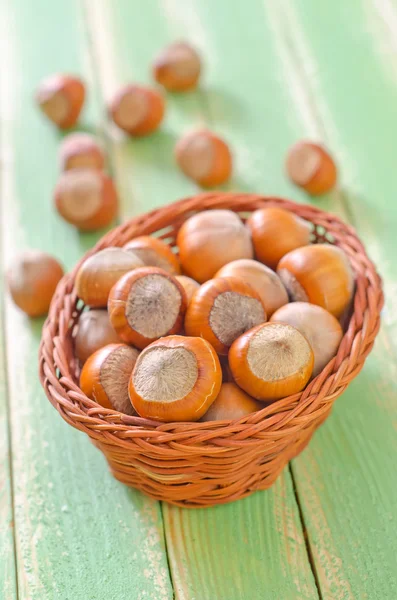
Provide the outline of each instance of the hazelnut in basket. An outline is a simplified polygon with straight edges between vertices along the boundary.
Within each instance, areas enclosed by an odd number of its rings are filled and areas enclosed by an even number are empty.
[[[172,276],[164,270],[153,267],[144,267],[125,274],[113,287],[109,295],[108,308],[110,321],[116,332],[122,340],[141,349],[161,337],[176,334],[181,332],[187,304],[186,294],[182,285]]]
[[[74,341],[74,347],[76,356],[83,365],[94,352],[109,344],[120,343],[120,340],[113,328],[110,322],[107,310],[103,309],[93,309],[84,311],[80,316]]]
[[[216,421],[221,420],[235,420],[262,409],[264,405],[251,397],[240,388],[234,382],[227,382],[222,384],[221,389],[217,397],[208,410],[201,419],[202,422]]]
[[[129,252],[121,248],[112,247],[108,247],[94,254],[86,259],[82,264],[76,276],[75,287],[78,296],[87,305],[91,307],[100,308],[106,307],[110,291],[115,283],[119,280],[121,276],[136,268],[143,266],[143,262],[132,252]]]
[[[342,327],[337,319],[333,315],[323,308],[319,306],[305,302],[292,302],[278,309],[271,317],[271,322],[277,322],[286,323],[293,326],[305,335],[314,353],[314,361],[313,376],[317,376],[328,363],[336,354],[343,335]]]
[[[241,279],[251,286],[258,294],[264,307],[267,317],[269,317],[280,307],[288,303],[288,295],[286,290],[280,279],[274,271],[258,261],[249,259],[241,259],[230,262],[223,267],[216,273],[215,278],[224,277],[237,277]]]
[[[185,320],[185,330],[187,335],[201,337],[210,342],[218,354],[224,355],[228,353],[229,348],[234,340],[246,331],[257,325],[266,321],[266,314],[259,296],[252,287],[237,277],[228,277],[212,279],[203,284],[194,295],[188,307]]]
[[[134,412],[128,396],[128,382],[139,353],[136,349],[124,344],[109,344],[91,355],[83,367],[80,378],[80,385],[82,390],[88,397],[97,402],[103,407],[113,409],[132,416]]]
[[[329,244],[316,244],[295,249],[282,257],[277,267],[277,272],[288,291],[292,300],[309,302],[323,307],[336,317],[339,318],[348,306],[353,292],[354,279],[351,267],[346,255],[340,248]]]
[[[105,455],[114,476],[127,485],[135,487],[154,498],[189,507],[208,506],[227,502],[271,486],[289,460],[304,448],[350,380],[354,378],[368,354],[378,330],[383,298],[380,279],[353,231],[335,216],[312,207],[256,195],[211,192],[160,209],[119,226],[101,240],[100,248],[121,245],[138,236],[151,236],[167,230],[173,247],[180,222],[187,218],[178,235],[182,275],[175,276],[160,269],[135,264],[111,284],[121,292],[113,298],[120,313],[115,321],[128,331],[130,345],[143,334],[142,352],[117,380],[126,412],[135,410],[139,416],[124,414],[109,388],[109,372],[100,369],[99,380],[113,408],[93,410],[92,396],[101,401],[100,393],[90,391],[82,380],[81,391],[76,386],[73,334],[81,307],[76,292],[76,272],[66,275],[59,287],[43,332],[40,353],[40,378],[48,398],[68,423],[85,431]],[[234,330],[228,355],[219,355],[198,329],[194,337],[167,335],[175,328],[182,333],[187,302],[184,277],[195,281],[191,303],[201,296],[204,285],[231,261],[254,258],[250,231],[239,216],[276,206],[292,215],[291,223],[303,217],[303,236],[292,249],[285,246],[274,267],[293,299],[307,301],[304,312],[312,316],[299,318],[296,304],[285,304],[274,310],[274,319],[249,329]],[[339,343],[341,332],[333,320],[346,304],[353,307],[346,337]],[[222,330],[211,328],[217,343],[233,321],[238,311],[222,315]],[[253,279],[248,297],[256,300],[255,308],[262,307],[259,280]],[[150,269],[161,273],[161,281],[154,282],[147,276]],[[324,227],[336,246],[322,244]],[[316,381],[308,383],[327,360],[331,360]],[[352,303],[354,280],[349,263],[354,267],[357,291]],[[237,275],[236,271],[216,280],[226,282]],[[260,270],[278,285],[276,277],[255,265]],[[251,286],[241,270],[240,284]],[[138,272],[147,272],[137,288]],[[282,228],[271,235],[282,238]],[[311,330],[316,322],[318,340]],[[103,360],[113,375],[113,365]],[[326,345],[330,354],[320,356]],[[135,355],[134,347],[122,345]],[[148,345],[153,338],[164,336]]]
[[[172,251],[170,247],[160,239],[149,236],[140,236],[132,240],[125,245],[124,249],[130,250],[142,261],[145,266],[154,266],[162,269],[173,275],[180,274],[181,270],[178,258]]]
[[[250,330],[240,337],[232,344],[229,354],[229,363],[234,379],[239,386],[254,398],[264,401],[272,401],[289,396],[301,391],[310,379],[313,370],[314,358],[312,349],[307,339],[296,329],[290,325],[278,323],[265,323]]]
[[[203,211],[191,217],[184,222],[177,235],[177,243],[179,250],[179,256],[183,272],[198,282],[202,283],[212,278],[219,269],[231,261],[243,258],[253,258],[253,248],[250,233],[237,214],[229,210],[213,210],[209,211]]]
[[[208,342],[200,338],[176,336],[170,336],[158,340],[143,350],[139,356],[129,382],[129,395],[133,406],[140,416],[155,420],[168,422],[177,421],[196,421],[202,417],[218,395],[222,380],[222,372],[217,354]]]
[[[310,244],[312,226],[308,222],[289,211],[279,207],[274,206],[270,206],[265,208],[256,210],[250,217],[247,222],[247,226],[251,232],[255,253],[256,259],[274,270],[283,256],[296,248]]]

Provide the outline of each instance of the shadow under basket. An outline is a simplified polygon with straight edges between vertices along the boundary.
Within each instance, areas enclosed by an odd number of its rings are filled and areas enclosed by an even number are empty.
[[[317,427],[326,419],[336,399],[360,371],[373,345],[380,323],[380,313],[383,303],[381,280],[354,230],[332,214],[326,213],[312,206],[300,205],[281,199],[250,194],[226,193],[206,193],[177,202],[132,219],[109,232],[98,243],[60,283],[52,302],[48,318],[44,326],[39,357],[40,379],[49,399],[65,421],[88,435],[96,447],[104,453],[115,478],[127,485],[138,489],[153,498],[186,507],[201,507],[230,502],[272,485],[288,462],[305,448]],[[275,402],[259,411],[234,421],[171,423],[161,424],[138,417],[130,417],[102,407],[85,396],[78,385],[79,368],[73,352],[73,330],[83,307],[74,292],[74,281],[79,266],[88,256],[105,247],[123,245],[136,236],[154,234],[174,246],[176,234],[182,222],[197,211],[219,208],[234,210],[244,219],[254,210],[271,205],[282,207],[313,223],[313,241],[334,243],[343,249],[349,259],[355,274],[355,291],[350,313],[345,325],[345,333],[337,354],[324,369],[302,392]]]

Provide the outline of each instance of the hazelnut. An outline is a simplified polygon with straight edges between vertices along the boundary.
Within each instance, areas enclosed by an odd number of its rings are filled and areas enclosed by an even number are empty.
[[[161,337],[178,333],[182,330],[187,303],[185,291],[179,282],[164,270],[153,267],[143,267],[126,274],[114,285],[109,295],[108,308],[111,324],[121,339],[141,349]]]
[[[240,279],[231,277],[210,280],[202,285],[193,297],[188,307],[185,320],[185,330],[187,335],[201,337],[210,342],[218,354],[227,354],[232,342],[243,333],[254,326],[266,321],[266,313],[258,295],[251,286]]]
[[[75,349],[75,353],[78,359],[84,364],[91,355],[98,350],[107,345],[121,342],[111,325],[107,311],[103,309],[95,309],[84,311],[80,316],[77,326],[77,332],[74,341]]]
[[[165,108],[163,96],[156,90],[138,85],[128,85],[121,89],[114,97],[110,105],[109,111],[112,119],[117,126],[131,136],[144,136],[156,130],[159,126],[164,116]]]
[[[312,195],[320,195],[329,191],[335,186],[337,178],[337,171],[336,166],[332,158],[326,150],[320,145],[305,141],[300,141],[291,148],[288,153],[286,163],[286,169],[289,177],[296,185],[302,188]]]
[[[40,108],[45,115],[61,129],[66,129],[72,127],[77,123],[85,98],[85,87],[82,81],[78,78],[68,75],[57,74],[44,79],[40,84],[36,93],[36,100]]]
[[[218,394],[221,386],[221,370],[218,357],[209,343],[200,338],[196,338],[177,336],[171,336],[160,339],[153,343],[142,351],[137,361],[129,383],[129,393],[131,402],[140,416],[147,418],[165,422],[180,421],[197,421],[208,409]]]
[[[65,220],[83,231],[92,231],[109,225],[116,216],[118,205],[117,194],[112,180],[102,172],[90,169],[73,169],[63,173],[58,181],[54,193],[54,198],[56,209]]]
[[[177,275],[176,278],[178,282],[182,285],[186,293],[187,299],[188,304],[189,304],[193,296],[200,286],[200,284],[191,278],[183,275]]]
[[[156,81],[165,87],[169,92],[178,92],[192,90],[197,86],[201,71],[201,63],[200,58],[195,49],[185,42],[178,42],[170,45],[160,53],[154,62],[153,67],[153,75]]]
[[[278,323],[265,323],[251,329],[240,337],[232,344],[229,354],[229,363],[236,384],[253,397],[262,401],[271,401],[289,396],[301,391],[309,380],[312,373],[314,360],[313,352],[307,339],[296,329],[290,325]]]
[[[237,214],[229,210],[207,210],[199,213],[186,220],[181,227],[177,235],[177,244],[179,248],[179,257],[184,273],[200,283],[204,282],[212,278],[219,269],[228,263],[237,259],[246,258],[253,258],[253,249],[250,234]]]
[[[205,129],[191,132],[183,136],[177,143],[175,150],[176,160],[179,166],[186,176],[192,179],[203,187],[211,187],[219,185],[230,179],[232,171],[232,156],[229,148],[225,141],[210,131]]]
[[[253,399],[234,383],[231,382],[222,384],[219,394],[206,413],[201,417],[200,421],[205,422],[223,420],[235,420],[257,411],[263,409],[264,405]]]
[[[256,259],[273,269],[277,268],[278,263],[283,256],[296,248],[310,244],[311,230],[311,225],[306,221],[297,216],[293,213],[279,207],[268,207],[256,210],[247,221],[247,225],[251,233]]]
[[[86,305],[97,308],[106,307],[110,291],[115,283],[124,275],[132,270],[143,266],[142,262],[133,252],[129,252],[121,248],[114,247],[110,247],[102,250],[87,258],[81,265],[76,277],[75,284],[76,293],[83,301]]]
[[[36,250],[28,250],[18,255],[10,266],[7,272],[7,280],[10,293],[15,304],[24,312],[31,317],[36,317],[41,316],[47,313],[53,296],[57,286],[64,274],[63,269],[57,260],[47,253]]]
[[[354,278],[348,259],[341,249],[329,244],[316,244],[296,249],[285,255],[279,262],[277,272],[293,300],[307,302],[321,306],[339,319],[349,303],[353,292]]]
[[[128,395],[128,383],[139,353],[135,348],[122,344],[110,344],[100,349],[88,358],[82,370],[80,378],[80,386],[83,392],[90,398],[105,408],[110,408],[129,415],[135,414]]]

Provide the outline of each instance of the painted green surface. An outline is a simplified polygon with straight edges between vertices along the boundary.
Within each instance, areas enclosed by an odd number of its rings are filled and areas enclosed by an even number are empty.
[[[151,136],[137,139],[127,138],[114,127],[109,127],[108,132],[111,142],[114,171],[122,201],[122,217],[126,218],[176,200],[181,197],[194,194],[198,189],[177,170],[174,162],[173,149],[179,135],[193,125],[204,123],[201,94],[166,95],[166,116],[161,128]],[[91,55],[97,80],[104,102],[108,103],[114,93],[124,84],[135,81],[145,84],[151,84],[150,64],[157,51],[175,36],[170,28],[160,2],[151,0],[145,3],[143,11],[141,3],[124,0],[114,3],[107,0],[85,1],[86,28],[91,44]]]
[[[7,412],[7,392],[6,369],[6,362],[4,342],[2,331],[0,331],[0,590],[3,594],[1,597],[5,600],[16,600],[17,596],[16,585],[15,551],[14,538],[13,534],[14,530],[12,488],[10,464],[9,439]],[[1,301],[0,306],[0,311],[3,307]]]
[[[302,76],[302,83],[316,109],[315,115],[329,145],[341,164],[342,192],[353,222],[385,279],[386,303],[384,326],[364,371],[337,403],[333,416],[303,455],[294,462],[293,471],[323,596],[333,598],[395,599],[397,593],[397,542],[395,534],[397,514],[397,482],[395,464],[396,443],[395,418],[397,411],[395,320],[394,314],[396,270],[394,261],[397,214],[394,200],[397,178],[393,155],[397,133],[397,123],[394,115],[397,90],[392,53],[397,12],[390,2],[377,3],[353,1],[340,6],[338,11],[330,4],[282,2],[277,6],[283,23],[285,44],[296,57]],[[339,34],[335,45],[335,30]]]
[[[286,470],[271,490],[253,495],[241,501],[222,506],[193,510],[164,506],[163,512],[169,560],[176,598],[180,600],[252,600],[298,600],[314,600],[318,598],[316,586],[308,562],[302,528],[293,498],[292,481]]]
[[[122,486],[109,476],[103,457],[89,442],[87,438],[64,423],[45,397],[37,377],[37,354],[42,321],[29,321],[8,302],[5,315],[8,359],[10,418],[12,432],[16,547],[17,551],[19,598],[26,600],[118,600],[126,597],[136,600],[170,600],[172,593],[166,558],[160,509],[158,504]],[[2,197],[3,203],[2,242],[6,264],[21,247],[32,246],[52,252],[70,267],[97,236],[80,236],[56,216],[51,204],[51,191],[56,178],[58,135],[40,116],[32,101],[34,88],[42,76],[61,69],[88,75],[77,3],[41,1],[31,5],[21,0],[3,5],[0,15],[8,45],[7,66],[4,70],[2,114]],[[95,98],[91,96],[84,123],[97,123],[101,114]]]
[[[317,593],[306,550],[290,476],[287,470],[281,484],[270,491],[231,506],[200,511],[186,511],[170,507],[162,507],[169,560],[176,597],[180,599],[208,599],[231,600],[243,598],[295,599],[297,595],[302,598],[317,598]],[[145,3],[145,17],[142,22],[140,5],[123,0],[115,4],[107,0],[94,4],[87,3],[89,27],[94,57],[98,60],[96,66],[105,98],[121,82],[127,82],[135,78],[139,81],[150,81],[150,62],[156,49],[173,39],[179,39],[189,27],[189,39],[196,43],[207,60],[208,68],[205,78],[206,84],[200,92],[191,94],[168,96],[169,112],[164,127],[174,141],[186,128],[205,123],[215,125],[221,120],[210,113],[214,95],[211,81],[220,77],[220,84],[225,83],[213,66],[222,64],[212,38],[217,30],[201,23],[199,5],[151,1]],[[116,152],[115,173],[118,185],[125,197],[135,198],[126,210],[136,212],[152,206],[177,199],[192,192],[194,188],[176,169],[171,160],[169,166],[157,161],[157,156],[171,156],[172,149],[167,139],[154,137],[143,140],[129,140]],[[233,131],[234,115],[230,115],[225,101],[223,126],[229,120],[229,131]],[[156,155],[151,158],[145,154],[146,148],[152,148]],[[116,132],[110,131],[116,147],[118,143]],[[252,565],[250,569],[244,569],[244,559]],[[224,550],[230,547],[234,549],[230,554]],[[219,43],[224,43],[223,37],[219,34]],[[154,176],[147,177],[148,168]],[[150,24],[151,36],[146,35]],[[154,163],[143,164],[145,159]],[[240,146],[235,140],[235,149]],[[154,47],[152,37],[157,40]],[[224,84],[226,91],[231,87]]]
[[[236,156],[236,173],[230,188],[286,195],[298,201],[310,200],[287,181],[282,170],[287,147],[302,136],[325,140],[341,164],[342,188],[315,203],[352,220],[384,275],[387,298],[383,330],[364,371],[337,403],[332,416],[291,468],[308,538],[304,533],[288,470],[273,489],[228,506],[192,511],[163,505],[163,523],[158,504],[120,486],[108,474],[103,460],[82,435],[68,427],[46,401],[37,381],[36,353],[42,322],[30,323],[7,302],[6,326],[10,398],[19,594],[22,600],[153,598],[160,600],[173,597],[164,544],[165,537],[175,597],[181,600],[294,600],[303,598],[393,600],[397,597],[395,421],[397,399],[395,290],[396,270],[394,258],[397,211],[394,201],[397,173],[395,162],[397,80],[395,62],[397,11],[391,0],[352,0],[346,3],[282,0],[278,2],[223,0],[147,0],[143,3],[105,0],[55,3],[43,0],[31,5],[23,0],[4,0],[0,6],[1,37],[6,65],[1,75],[1,137],[4,261],[22,246],[36,246],[55,253],[70,267],[97,236],[80,236],[49,209],[51,189],[56,179],[56,150],[60,136],[38,116],[30,100],[35,84],[45,74],[62,69],[85,73],[92,91],[84,122],[90,128],[97,125],[108,140],[113,169],[122,198],[122,219],[195,192],[196,188],[173,166],[172,149],[179,134],[193,126],[207,122],[230,141]],[[166,42],[185,37],[200,47],[207,67],[201,91],[190,95],[167,95],[167,117],[161,131],[143,140],[128,140],[104,124],[104,103],[120,84],[132,80],[150,82],[150,59]],[[15,597],[11,530],[3,525],[11,519],[7,453],[0,467],[0,515],[0,556],[9,558],[0,568],[9,581],[6,599]],[[305,543],[309,546],[320,594],[316,589]],[[1,440],[7,452],[7,436]]]
[[[17,599],[14,529],[12,486],[12,481],[10,461],[10,437],[8,411],[8,392],[5,345],[4,316],[4,296],[5,284],[3,272],[0,272],[0,591],[4,600],[12,600]],[[2,116],[6,114],[7,107],[4,103],[2,81],[0,78],[0,112]],[[2,131],[0,127],[0,164],[4,163],[6,158],[2,143]],[[0,18],[0,40],[3,40],[4,23]],[[0,203],[0,223],[3,218],[4,203]],[[0,54],[4,55],[4,48],[0,41]],[[0,178],[0,193],[5,191]],[[2,262],[2,251],[0,247],[0,266]]]

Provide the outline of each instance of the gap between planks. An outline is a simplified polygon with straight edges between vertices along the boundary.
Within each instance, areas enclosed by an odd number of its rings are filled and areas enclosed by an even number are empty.
[[[287,67],[293,71],[295,84],[297,86],[299,95],[305,99],[309,108],[306,114],[310,119],[310,129],[314,129],[322,140],[326,141],[330,138],[326,121],[322,118],[322,113],[317,101],[317,94],[310,76],[311,59],[306,50],[305,42],[302,38],[299,27],[295,27],[297,17],[293,16],[294,10],[289,0],[281,0],[279,4],[268,4],[269,15],[275,32],[275,37],[278,41],[280,54],[283,54]],[[298,490],[296,476],[291,462],[289,468],[292,480],[294,492],[304,535],[305,543],[308,557],[319,596],[323,597],[319,575],[310,539],[307,529]],[[336,189],[329,194],[339,205],[344,219],[357,228],[357,225],[348,195],[342,189]],[[383,334],[389,342],[388,332],[383,329]]]
[[[2,293],[0,304],[0,342],[1,346],[0,355],[0,376],[4,382],[0,389],[0,393],[4,394],[4,415],[6,438],[5,448],[7,456],[3,466],[8,467],[10,515],[13,522],[0,524],[4,527],[11,527],[12,551],[14,566],[14,582],[15,598],[19,599],[18,576],[18,567],[15,524],[15,503],[14,498],[15,494],[12,456],[13,440],[11,424],[11,417],[8,378],[8,358],[6,341],[6,330],[5,326],[6,320],[5,300],[6,286],[6,269],[3,244],[0,244],[0,289]],[[11,111],[8,96],[5,92],[7,86],[12,84],[13,70],[12,51],[7,42],[7,37],[2,27],[7,27],[7,21],[3,12],[0,21],[0,52],[2,57],[6,57],[8,62],[7,69],[3,70],[3,74],[0,80],[0,111],[1,119],[6,118]],[[8,161],[4,128],[0,128],[0,163],[2,167],[0,174],[0,188],[1,192],[0,205],[0,223],[5,221],[5,202],[8,195],[6,187],[6,178],[4,174],[4,167]],[[7,493],[6,474],[4,474],[5,495]],[[2,9],[7,12],[7,6]]]
[[[288,468],[291,478],[292,482],[292,486],[293,492],[298,510],[299,517],[302,529],[303,537],[305,545],[307,555],[311,570],[313,574],[314,580],[317,590],[319,600],[323,600],[320,582],[314,556],[311,547],[310,542],[302,507],[301,504],[293,470],[291,462],[288,464]]]
[[[5,343],[5,311],[4,294],[3,292],[0,311],[0,342],[1,346],[0,355],[0,376],[4,382],[0,389],[0,393],[4,394],[4,405],[5,415],[4,422],[7,441],[4,445],[7,455],[4,461],[5,468],[8,468],[9,484],[9,495],[11,523],[2,523],[0,526],[11,529],[12,549],[12,559],[14,563],[14,574],[15,598],[19,599],[18,576],[18,565],[16,545],[15,520],[15,505],[14,498],[15,494],[14,485],[14,478],[12,458],[12,430],[10,420],[9,387],[8,386],[8,370],[7,347]],[[1,289],[5,292],[6,281],[4,275],[5,271],[4,254],[0,247],[0,269],[3,274]],[[0,221],[4,215],[4,200],[0,201]],[[4,485],[5,489],[4,493],[7,494],[6,475],[4,473]],[[4,581],[4,590],[6,587],[6,581]],[[1,194],[3,199],[5,198],[5,194]],[[1,190],[3,185],[0,185]],[[7,557],[5,563],[7,563]]]
[[[105,90],[104,90],[98,75],[99,70],[98,67],[100,59],[96,49],[96,45],[93,38],[92,28],[89,24],[90,22],[89,15],[90,13],[88,5],[89,0],[82,0],[80,6],[81,24],[86,42],[86,56],[89,67],[88,71],[91,75],[94,87],[100,102],[102,106],[106,106]],[[104,125],[102,131],[102,136],[107,154],[111,175],[114,176],[116,171],[113,142],[109,133],[110,117],[104,117]],[[168,574],[172,587],[172,600],[175,600],[175,590],[169,558],[167,539],[165,531],[164,522],[163,503],[159,501],[159,505],[162,527],[162,534],[165,551],[165,555]]]

